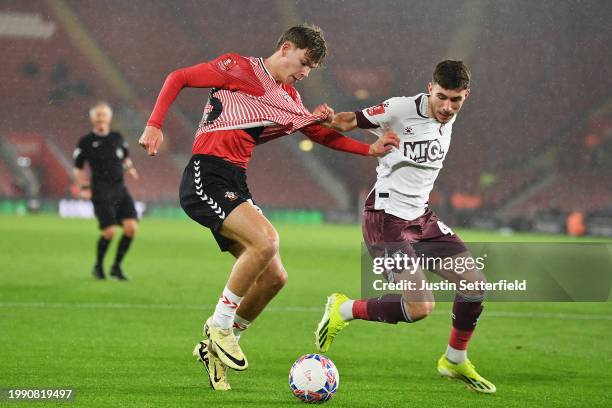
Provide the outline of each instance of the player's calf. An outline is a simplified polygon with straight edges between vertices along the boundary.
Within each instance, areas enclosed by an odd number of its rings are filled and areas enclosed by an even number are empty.
[[[348,325],[350,321],[356,319],[396,324],[400,322],[412,323],[425,317],[431,313],[435,305],[434,301],[408,302],[400,294],[386,294],[377,298],[352,300],[343,294],[335,293],[328,297],[324,314],[315,331],[315,344],[320,352],[326,352],[330,347],[338,333]],[[411,307],[414,318],[409,309]]]
[[[284,268],[281,265],[281,269],[276,270],[273,274],[261,275],[257,282],[257,285],[262,285],[265,289],[269,293],[274,295],[280,291],[285,285],[288,279],[288,275]]]

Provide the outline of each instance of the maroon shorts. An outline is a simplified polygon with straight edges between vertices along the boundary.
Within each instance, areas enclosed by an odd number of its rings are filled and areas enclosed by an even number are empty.
[[[382,210],[365,209],[364,214],[362,228],[365,243],[372,257],[379,257],[389,253],[400,251],[408,256],[417,257],[423,256],[427,258],[444,258],[456,255],[469,250],[464,242],[449,228],[445,225],[431,209],[427,209],[423,215],[414,220],[408,221],[387,213]]]

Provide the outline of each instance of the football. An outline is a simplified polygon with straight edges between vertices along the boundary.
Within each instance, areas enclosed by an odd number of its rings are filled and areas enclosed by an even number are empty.
[[[339,373],[333,362],[328,358],[319,354],[307,354],[297,359],[292,366],[289,373],[289,385],[294,396],[303,402],[316,403],[324,402],[330,400],[336,392],[339,386]]]

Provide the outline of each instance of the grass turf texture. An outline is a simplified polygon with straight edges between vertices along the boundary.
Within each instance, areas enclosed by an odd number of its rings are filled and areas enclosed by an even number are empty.
[[[230,256],[219,253],[209,233],[188,220],[145,219],[123,266],[131,282],[95,281],[89,276],[97,234],[94,221],[64,220],[51,216],[0,217],[0,388],[75,387],[76,399],[68,406],[175,407],[299,406],[287,387],[289,365],[299,356],[314,351],[313,332],[323,310],[326,295],[337,289],[356,297],[359,293],[360,229],[356,226],[311,226],[277,225],[281,238],[281,253],[290,277],[286,287],[244,336],[241,343],[251,366],[245,373],[229,372],[233,390],[225,394],[210,391],[203,371],[190,355],[194,345],[200,339],[202,322],[211,312],[232,263]],[[496,383],[499,392],[492,397],[467,391],[462,384],[438,377],[435,362],[445,349],[450,325],[450,304],[438,304],[435,314],[416,324],[389,325],[355,321],[340,335],[328,355],[336,364],[341,376],[340,390],[328,406],[342,407],[375,406],[479,406],[496,407],[561,406],[609,406],[609,387],[612,382],[612,303],[488,303],[471,345],[470,357],[481,373]],[[568,238],[536,235],[498,236],[489,232],[459,231],[466,241],[503,240],[561,241]],[[107,255],[107,269],[114,255],[116,240]],[[38,402],[31,406],[56,405]]]

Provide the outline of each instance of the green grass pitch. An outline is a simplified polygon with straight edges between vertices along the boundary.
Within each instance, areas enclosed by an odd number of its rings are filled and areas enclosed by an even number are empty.
[[[286,287],[240,341],[251,365],[244,373],[230,372],[231,392],[213,393],[203,372],[190,353],[200,337],[203,320],[210,314],[233,262],[228,255],[219,253],[209,233],[189,220],[145,219],[123,266],[131,282],[95,281],[89,276],[97,234],[95,221],[67,220],[43,215],[0,218],[0,388],[75,387],[77,398],[66,406],[93,407],[298,407],[300,403],[290,393],[287,382],[289,366],[300,355],[315,351],[313,334],[328,293],[340,289],[351,296],[359,296],[360,231],[358,226],[313,226],[277,225],[281,238],[281,254],[290,277]],[[450,304],[438,304],[434,315],[416,324],[388,325],[355,321],[339,336],[328,356],[337,364],[341,378],[339,390],[328,407],[451,407],[610,406],[610,386],[612,382],[612,303],[488,303],[470,347],[470,357],[481,373],[496,383],[499,392],[491,397],[467,391],[462,384],[438,377],[435,362],[445,349],[450,325]],[[562,240],[567,238],[539,236],[500,237],[492,233],[461,231],[465,240]],[[115,241],[107,257],[108,264],[114,255]],[[5,403],[5,406],[25,406],[29,404]],[[32,403],[38,407],[56,403]]]

